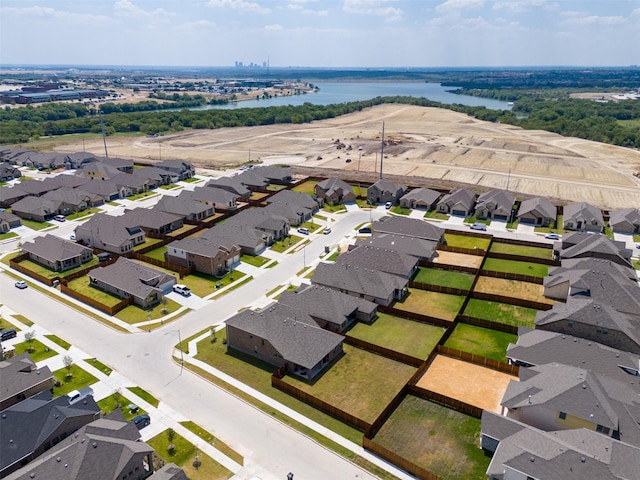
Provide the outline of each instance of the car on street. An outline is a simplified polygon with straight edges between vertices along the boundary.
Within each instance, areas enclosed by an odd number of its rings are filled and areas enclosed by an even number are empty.
[[[304,234],[305,235],[309,235],[309,231],[308,228],[302,227],[297,229],[298,233]]]
[[[545,235],[545,239],[558,240],[560,240],[560,235],[555,233],[549,233]]]
[[[76,236],[75,234],[71,234],[70,236],[70,240],[76,240]]]
[[[133,418],[132,421],[134,424],[139,430],[151,424],[150,418],[148,414],[142,414]]]
[[[56,215],[52,218],[55,220],[59,222],[63,222],[67,220],[66,219],[64,215]]]
[[[0,340],[3,341],[10,340],[8,339],[14,338],[18,335],[17,334],[16,330],[12,329],[5,329],[1,331],[0,332]]]
[[[190,296],[191,295],[191,291],[186,285],[180,284],[177,284],[173,285],[173,291],[178,293],[186,297]]]
[[[19,289],[26,289],[28,286],[27,282],[22,280],[20,281],[15,282],[15,287]]]
[[[323,232],[324,235],[327,235],[331,233],[331,229],[330,227],[326,227]]]
[[[477,222],[472,224],[471,223],[470,228],[473,230],[477,230],[486,231],[487,229],[487,228],[486,224]]]
[[[370,234],[371,232],[371,228],[370,226],[366,226],[361,228],[357,231],[360,233],[366,233]]]

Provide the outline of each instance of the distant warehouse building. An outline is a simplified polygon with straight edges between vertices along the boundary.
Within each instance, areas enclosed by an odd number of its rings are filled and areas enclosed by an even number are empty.
[[[79,100],[87,98],[95,98],[107,96],[108,92],[101,90],[76,89],[70,90],[57,89],[37,92],[4,92],[0,98],[1,103],[11,103],[28,104],[54,101],[73,100]]]

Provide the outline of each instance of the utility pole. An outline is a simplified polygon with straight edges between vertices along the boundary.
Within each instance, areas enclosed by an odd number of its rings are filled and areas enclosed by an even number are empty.
[[[105,157],[108,159],[108,154],[106,141],[106,137],[102,115],[100,109],[98,109],[99,116],[101,127],[103,139],[105,153]]]
[[[379,178],[382,179],[383,164],[384,152],[384,135],[385,123],[383,120],[382,129],[381,152],[380,163],[380,171]]]

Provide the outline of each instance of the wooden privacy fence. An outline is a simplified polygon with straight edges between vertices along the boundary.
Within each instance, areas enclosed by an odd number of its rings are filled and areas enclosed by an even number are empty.
[[[363,437],[363,448],[375,454],[381,458],[397,466],[421,480],[442,480],[441,478],[401,456],[389,450],[370,439],[366,437]]]
[[[156,259],[152,257],[147,256],[138,252],[133,252],[132,258],[157,266],[170,270],[174,271],[179,274],[179,279],[190,274],[194,271],[194,267],[184,267],[164,261]]]
[[[445,229],[445,233],[450,234],[462,236],[475,237],[480,238],[491,239],[494,237],[490,234],[486,233],[482,233],[478,231],[462,231],[449,229]]]
[[[85,303],[107,314],[112,316],[126,307],[134,303],[133,297],[128,297],[117,304],[112,306],[108,306],[101,303],[90,297],[84,295],[68,287],[65,283],[60,283],[61,292]]]
[[[507,363],[492,359],[479,355],[466,352],[441,345],[437,345],[436,349],[438,354],[447,356],[461,360],[470,363],[511,375],[518,376],[519,371],[519,367],[515,365],[511,365]]]
[[[422,290],[437,292],[462,296],[466,296],[470,290],[465,290],[457,288],[445,286],[429,284],[413,281],[409,281],[408,287],[412,288],[416,288]]]
[[[388,306],[378,305],[377,310],[381,312],[390,314],[398,317],[432,325],[446,328],[453,322],[446,320],[417,313],[397,309],[393,307]]]
[[[485,276],[504,279],[514,280],[537,284],[542,286],[544,278],[540,277],[520,274],[509,272],[502,272],[482,269],[477,273],[481,276]]]
[[[296,398],[313,407],[318,409],[359,430],[365,432],[372,426],[367,422],[336,407],[296,387],[285,382],[274,373],[271,378],[272,386]]]
[[[562,263],[552,258],[546,258],[534,257],[512,254],[503,253],[487,251],[486,258],[493,258],[505,260],[519,261],[524,262],[541,264],[551,266],[560,266]]]
[[[455,253],[459,253],[472,255],[479,256],[483,256],[487,253],[485,250],[477,248],[472,249],[470,248],[450,246],[448,245],[439,244],[437,247],[437,250],[450,252]]]
[[[518,333],[518,326],[512,325],[507,324],[479,318],[459,314],[456,319],[459,323],[463,323],[505,332],[505,333],[516,334]]]
[[[545,303],[527,300],[519,298],[505,296],[501,295],[471,291],[468,298],[480,299],[509,304],[523,307],[546,311],[552,309],[552,304]]]
[[[345,343],[379,355],[414,367],[419,367],[424,361],[424,360],[374,344],[365,341],[357,338],[346,335],[344,338]]]
[[[117,255],[109,260],[105,261],[75,272],[71,274],[63,276],[60,280],[61,284],[67,285],[69,281],[77,279],[82,277],[88,274],[93,269],[110,265],[116,262],[118,258]]]
[[[478,273],[479,268],[459,265],[445,264],[441,263],[429,262],[424,265],[425,267],[449,271],[453,271],[465,273],[469,273],[475,275]]]
[[[482,408],[477,407],[439,393],[413,385],[409,385],[407,393],[412,395],[453,409],[457,411],[477,418],[481,418],[482,412]]]
[[[20,264],[23,260],[28,259],[28,254],[24,253],[15,258],[10,260],[10,267],[38,281],[47,285],[52,286],[54,281],[58,279],[58,277],[50,278],[46,277],[35,272],[25,267]]]
[[[500,243],[516,245],[528,246],[540,248],[546,248],[552,250],[554,244],[546,243],[542,244],[538,242],[529,241],[525,240],[518,239],[504,238],[498,238],[494,237],[493,243]]]

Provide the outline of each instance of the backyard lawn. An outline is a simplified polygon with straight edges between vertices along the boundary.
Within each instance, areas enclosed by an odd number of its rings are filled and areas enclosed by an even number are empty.
[[[234,271],[226,274],[220,278],[210,275],[198,272],[194,272],[178,281],[190,288],[193,294],[203,297],[213,293],[216,289],[216,285],[220,285],[219,289],[233,282],[241,279],[247,275],[235,269]]]
[[[432,402],[408,395],[374,437],[375,442],[446,480],[486,480],[486,471],[490,460],[479,447],[479,440],[481,424],[480,420]]]
[[[78,390],[91,385],[99,380],[90,374],[76,365],[72,364],[69,371],[64,367],[53,372],[54,378],[60,382],[60,386],[55,386],[53,392],[53,396],[56,397],[66,394],[73,390]],[[71,373],[71,377],[67,377],[67,373]]]
[[[462,323],[458,323],[452,334],[446,342],[445,346],[466,352],[479,355],[499,361],[506,362],[506,349],[510,343],[517,343],[517,335],[486,328],[476,326]]]
[[[525,326],[533,328],[535,324],[535,317],[538,310],[524,307],[497,302],[471,298],[469,301],[463,313],[467,316],[493,321],[516,326]]]
[[[417,289],[409,288],[409,295],[406,296],[403,301],[397,301],[393,306],[397,309],[405,311],[417,313],[437,318],[453,321],[458,313],[464,300],[464,296],[453,295],[427,291]]]
[[[490,252],[500,253],[546,259],[552,259],[552,249],[548,248],[519,245],[496,242],[491,244]]]
[[[145,253],[145,255],[150,257],[164,262],[165,258],[164,254],[167,250],[167,246],[162,246],[158,248]]]
[[[486,250],[489,246],[490,242],[490,238],[484,238],[457,234],[445,233],[445,239],[448,246],[472,249],[476,248]]]
[[[158,304],[149,310],[145,310],[135,305],[130,305],[121,310],[114,315],[117,318],[129,324],[133,324],[150,320],[155,320],[170,314],[178,310],[181,306],[180,304],[166,297],[164,297],[162,302]]]
[[[417,275],[414,279],[415,281],[427,284],[443,286],[467,290],[471,288],[475,275],[445,270],[432,268],[420,267]]]
[[[476,284],[474,291],[478,292],[523,299],[552,305],[556,302],[543,296],[543,285],[526,282],[482,276],[480,276]]]
[[[344,349],[345,355],[327,370],[312,385],[288,375],[284,377],[284,381],[353,415],[369,423],[373,422],[414,373],[415,368],[345,344]]]
[[[50,279],[56,277],[62,277],[69,275],[78,271],[98,264],[99,262],[97,256],[93,255],[92,260],[72,269],[66,270],[62,272],[57,272],[37,263],[30,260],[24,260],[20,262],[20,265],[46,278]]]
[[[101,303],[108,306],[113,306],[121,302],[122,299],[97,288],[90,286],[89,281],[89,277],[85,275],[85,276],[70,281],[67,286],[71,289],[76,291]]]
[[[482,268],[485,270],[512,273],[537,277],[546,277],[548,272],[548,265],[541,264],[537,263],[508,260],[493,258],[485,258]]]
[[[312,195],[316,194],[315,193],[315,187],[318,182],[312,180],[308,180],[294,187],[292,190],[298,192],[306,193]]]
[[[348,333],[348,335],[395,351],[421,359],[425,359],[439,341],[444,332],[444,328],[425,324],[383,313],[378,311],[378,317],[373,324],[356,323]]]

